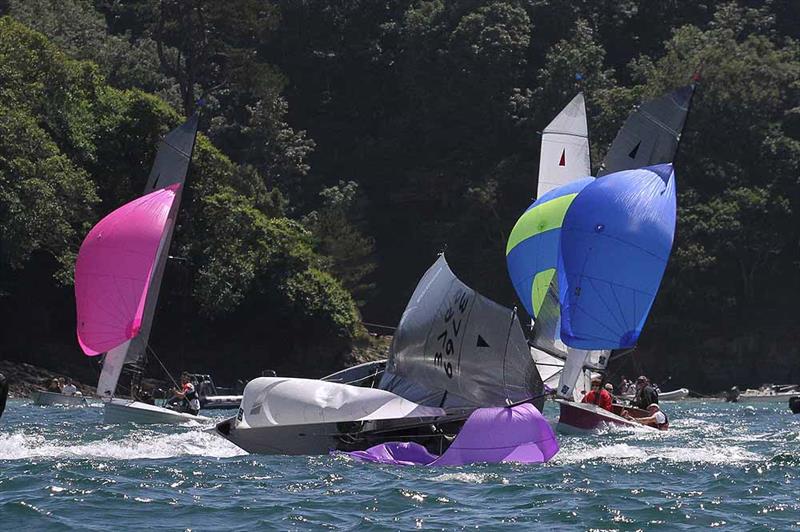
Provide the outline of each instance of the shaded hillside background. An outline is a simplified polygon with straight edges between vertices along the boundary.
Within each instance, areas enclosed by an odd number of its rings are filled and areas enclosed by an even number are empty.
[[[74,256],[87,229],[107,212],[141,193],[158,138],[204,101],[200,141],[194,159],[151,344],[169,368],[211,371],[223,380],[255,376],[263,368],[316,377],[349,361],[354,345],[365,350],[371,343],[360,321],[395,325],[417,280],[444,248],[455,272],[478,291],[509,306],[517,303],[505,271],[505,237],[536,191],[539,131],[578,90],[586,91],[594,168],[635,103],[686,83],[700,66],[703,74],[677,160],[680,214],[675,251],[637,353],[617,369],[705,391],[769,381],[800,381],[796,303],[800,288],[800,3],[790,0],[722,2],[673,1],[461,0],[400,1],[110,0],[2,0],[0,27],[0,357],[94,372],[75,344],[71,275]]]

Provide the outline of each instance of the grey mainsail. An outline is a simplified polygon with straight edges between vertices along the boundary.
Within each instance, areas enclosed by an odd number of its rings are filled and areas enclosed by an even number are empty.
[[[543,386],[515,311],[501,306],[482,296],[456,278],[442,255],[424,275],[418,284],[405,310],[394,336],[386,369],[380,387],[420,404],[449,407],[461,406],[474,407],[500,406],[541,395]],[[541,408],[542,400],[536,405]]]
[[[100,397],[111,398],[114,394],[124,364],[139,364],[144,360],[151,330],[162,279],[180,204],[184,185],[195,142],[199,118],[196,113],[184,123],[171,131],[161,140],[158,151],[144,190],[144,194],[175,184],[182,185],[177,191],[158,252],[157,258],[146,298],[140,331],[136,337],[107,352],[104,358],[103,365],[96,392]]]
[[[597,174],[601,176],[623,170],[644,167],[673,161],[688,112],[695,85],[691,84],[657,98],[642,103],[628,118],[619,131],[610,148],[603,165]]]

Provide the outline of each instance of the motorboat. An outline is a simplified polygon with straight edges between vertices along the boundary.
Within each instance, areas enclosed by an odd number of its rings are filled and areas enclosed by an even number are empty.
[[[765,385],[758,389],[747,389],[738,395],[735,402],[784,402],[797,395],[800,390],[800,385]]]
[[[216,386],[210,375],[189,373],[187,376],[194,385],[199,397],[201,410],[222,409],[235,409],[239,407],[242,399],[242,395],[221,393],[225,390]]]
[[[689,396],[690,391],[686,388],[682,388],[678,389],[665,392],[658,392],[658,398],[659,402],[664,401],[676,401],[681,400]],[[635,394],[625,394],[620,397],[626,400],[631,401],[635,398]]]
[[[34,391],[31,396],[34,404],[40,406],[47,406],[56,405],[82,407],[88,405],[87,398],[81,395],[68,395],[56,392],[44,391]]]

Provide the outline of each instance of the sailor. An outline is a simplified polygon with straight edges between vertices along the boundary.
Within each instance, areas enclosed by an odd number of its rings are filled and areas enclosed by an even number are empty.
[[[631,402],[631,405],[637,408],[644,409],[648,408],[652,404],[658,404],[658,396],[654,389],[650,386],[649,381],[645,376],[642,375],[637,378],[636,385],[636,393],[634,398]]]
[[[599,374],[593,374],[591,378],[591,389],[583,398],[581,402],[586,403],[595,404],[608,411],[612,411],[612,398],[608,391],[602,387],[602,376]]]
[[[62,394],[70,396],[75,395],[77,391],[77,389],[70,378],[66,378],[66,383],[62,386],[61,391]]]
[[[644,425],[652,426],[661,430],[667,430],[669,427],[669,421],[667,415],[662,411],[657,403],[648,404],[647,410],[650,415],[645,417],[635,418],[629,416],[625,416],[630,420],[632,420]]]
[[[618,399],[614,394],[614,386],[610,382],[605,384],[604,389],[608,392],[612,399],[612,403],[619,403]]]
[[[181,374],[181,390],[174,390],[175,397],[185,400],[188,405],[186,412],[196,416],[199,412],[200,408],[200,404],[199,397],[187,373]]]
[[[47,389],[48,392],[57,393],[61,393],[61,386],[57,378],[53,378],[49,383]]]

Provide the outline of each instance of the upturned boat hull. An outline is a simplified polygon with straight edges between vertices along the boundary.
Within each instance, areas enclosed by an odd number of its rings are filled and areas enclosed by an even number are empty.
[[[557,428],[560,432],[569,433],[586,433],[601,429],[608,425],[617,425],[658,430],[624,418],[616,413],[610,412],[594,404],[572,402],[560,399],[555,399],[561,408]],[[625,408],[634,417],[643,417],[649,415],[646,411],[633,408]],[[621,411],[621,405],[614,405]]]
[[[88,403],[86,398],[82,396],[68,395],[53,392],[43,391],[37,391],[32,394],[32,398],[35,405],[42,406],[51,406],[55,405],[68,406],[74,406],[78,407],[87,406]]]
[[[207,422],[213,420],[203,416],[194,416],[190,414],[178,412],[161,407],[136,401],[114,398],[104,404],[104,424],[123,424],[127,423],[148,424],[176,424],[185,423],[190,421]]]

